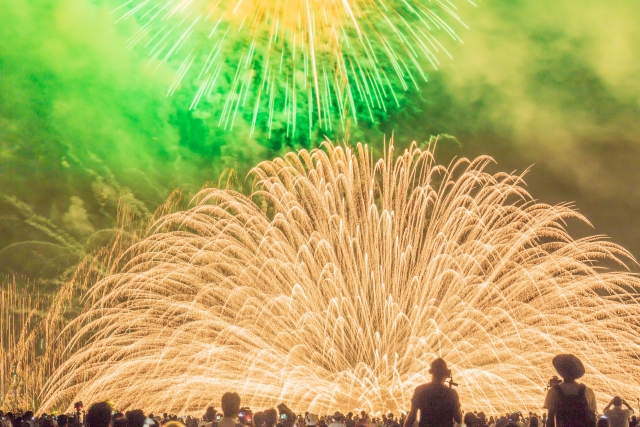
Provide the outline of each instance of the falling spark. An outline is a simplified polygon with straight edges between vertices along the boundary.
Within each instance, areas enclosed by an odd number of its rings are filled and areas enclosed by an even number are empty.
[[[338,409],[408,410],[414,387],[429,380],[429,362],[442,356],[453,370],[464,410],[541,410],[546,382],[554,374],[550,361],[556,353],[575,353],[587,367],[583,381],[594,388],[601,404],[614,395],[630,395],[638,389],[640,341],[638,290],[640,279],[631,273],[609,271],[598,267],[599,261],[621,262],[631,255],[619,246],[595,236],[574,240],[565,229],[566,220],[587,221],[567,204],[553,206],[536,202],[523,187],[523,175],[485,172],[492,160],[484,155],[472,161],[461,159],[447,168],[436,163],[431,148],[423,150],[414,145],[395,158],[393,143],[378,161],[366,145],[353,148],[325,143],[321,149],[292,153],[254,168],[255,185],[250,197],[229,189],[208,188],[200,192],[192,208],[161,216],[148,236],[122,254],[119,268],[93,286],[87,297],[88,309],[70,325],[78,328],[69,351],[43,391],[43,411],[80,401],[113,399],[121,409],[140,407],[148,411],[199,413],[208,405],[217,405],[224,391],[239,391],[244,405],[260,409],[283,401],[295,410],[325,413]]]
[[[359,116],[375,120],[373,112],[398,103],[396,92],[416,87],[418,81],[426,81],[426,64],[437,67],[440,53],[448,54],[438,39],[444,35],[456,41],[461,41],[447,20],[464,26],[450,1],[376,0],[130,0],[114,11],[119,21],[134,18],[140,22],[140,28],[131,38],[129,46],[141,45],[147,49],[156,69],[170,60],[180,64],[167,93],[172,94],[181,87],[195,87],[190,109],[197,109],[205,99],[220,109],[219,125],[230,128],[237,114],[244,114],[253,132],[256,126],[253,117],[257,111],[269,118],[264,125],[271,133],[276,122],[288,129],[288,136],[296,136],[296,114],[308,114],[309,133],[315,125],[328,130],[336,120],[343,129],[350,118],[357,122]],[[303,95],[290,100],[286,94],[296,92]]]

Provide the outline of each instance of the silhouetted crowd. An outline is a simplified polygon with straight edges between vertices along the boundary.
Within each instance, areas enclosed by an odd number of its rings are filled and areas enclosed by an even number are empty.
[[[547,412],[539,416],[535,413],[523,414],[519,412],[488,417],[482,412],[462,412],[457,392],[453,389],[451,380],[447,386],[446,381],[452,377],[445,361],[439,358],[432,362],[430,370],[432,381],[416,388],[412,398],[410,411],[396,416],[391,413],[374,417],[363,411],[358,414],[337,412],[333,414],[320,416],[312,413],[296,414],[284,404],[255,413],[249,408],[241,407],[241,397],[236,393],[225,393],[222,397],[220,414],[212,407],[208,408],[202,417],[182,416],[164,413],[160,416],[145,413],[139,409],[122,413],[115,410],[109,402],[93,403],[85,413],[81,402],[75,403],[76,412],[59,416],[43,414],[36,417],[32,411],[3,414],[0,410],[1,427],[461,427],[640,427],[633,410],[627,402],[619,397],[614,397],[598,416],[594,390],[576,381],[586,373],[581,361],[573,355],[565,354],[554,357],[552,363],[562,380],[556,377],[550,382],[544,404]]]

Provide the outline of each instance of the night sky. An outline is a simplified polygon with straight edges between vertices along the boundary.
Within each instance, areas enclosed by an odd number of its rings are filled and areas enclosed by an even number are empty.
[[[127,49],[127,41],[137,25],[133,20],[117,24],[112,12],[119,2],[102,0],[1,0],[0,34],[0,271],[49,286],[57,275],[69,273],[83,256],[108,240],[116,220],[119,199],[141,217],[149,216],[177,187],[190,195],[208,182],[217,183],[221,173],[232,167],[242,176],[260,160],[272,158],[292,149],[319,145],[323,131],[309,141],[268,138],[260,133],[250,136],[246,122],[226,131],[218,127],[215,114],[205,107],[189,112],[192,90],[185,86],[171,96],[165,95],[175,70],[170,62],[154,71],[142,49]],[[571,202],[592,224],[594,229],[568,224],[574,235],[604,234],[640,258],[640,76],[640,10],[636,0],[597,1],[593,0],[484,0],[475,5],[458,0],[458,11],[468,28],[455,27],[464,43],[442,39],[453,58],[442,55],[438,71],[429,67],[429,82],[406,94],[402,104],[371,123],[361,122],[349,138],[380,147],[392,134],[399,147],[428,140],[430,135],[446,134],[435,155],[445,164],[453,157],[493,156],[497,163],[491,171],[523,171],[531,167],[525,178],[533,198],[546,203]],[[632,270],[640,272],[635,264],[629,263]]]

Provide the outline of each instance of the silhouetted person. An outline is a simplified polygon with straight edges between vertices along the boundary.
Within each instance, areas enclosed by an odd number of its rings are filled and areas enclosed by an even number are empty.
[[[126,412],[127,426],[130,427],[144,427],[146,417],[142,410],[138,409],[130,411]]]
[[[464,417],[464,425],[467,427],[475,427],[478,425],[479,421],[478,417],[473,413],[471,412],[467,412]]]
[[[253,413],[253,418],[254,426],[256,427],[260,427],[264,426],[265,415],[264,412],[261,411],[254,414]]]
[[[273,427],[277,424],[278,420],[278,414],[276,410],[272,408],[264,411],[264,427]]]
[[[612,399],[612,401],[604,408],[603,413],[608,419],[611,427],[629,427],[629,419],[633,414],[634,412],[632,408],[626,401],[622,399],[618,396],[617,396]]]
[[[521,417],[519,413],[512,413],[508,418],[510,423],[516,424],[515,425],[515,427],[525,427],[525,424],[522,422]]]
[[[84,420],[86,427],[112,427],[111,407],[105,402],[98,402],[90,406],[86,413]]]
[[[218,423],[218,427],[236,427],[239,423],[237,419],[238,414],[240,409],[240,397],[237,393],[233,393],[227,392],[222,396],[221,403],[222,410],[223,416]]]
[[[417,387],[411,401],[411,409],[405,423],[405,427],[413,427],[418,411],[420,411],[420,416],[419,427],[451,427],[454,419],[456,423],[460,424],[462,420],[459,399],[457,392],[451,388],[444,385],[445,380],[452,375],[443,359],[439,358],[432,362],[430,372],[432,376],[432,382]]]
[[[314,427],[318,424],[319,420],[318,416],[316,414],[308,413],[307,413],[305,417],[305,426],[308,427]]]
[[[207,423],[213,423],[215,420],[217,412],[212,406],[208,407],[203,417],[204,421]]]
[[[57,423],[58,427],[68,427],[69,421],[69,417],[66,415],[59,415],[57,419]]]
[[[332,418],[332,422],[329,425],[329,427],[343,427],[342,420],[343,422],[344,416],[338,411],[336,412],[335,412]]]
[[[550,388],[545,399],[544,406],[548,411],[546,427],[596,427],[596,403],[594,391],[576,381],[584,375],[585,371],[584,365],[576,356],[568,354],[554,356],[552,363],[557,372],[564,379],[561,383]]]
[[[365,411],[361,411],[360,415],[360,419],[358,421],[358,427],[369,427],[370,425],[370,419],[368,415]]]
[[[112,419],[113,427],[128,427],[128,422],[126,417],[121,413],[117,413]]]
[[[280,414],[280,424],[284,427],[294,427],[296,419],[296,417],[292,410],[284,403],[277,404],[278,413]]]
[[[486,416],[484,412],[478,412],[476,415],[478,419],[478,421],[477,425],[483,427],[488,427],[488,421]]]

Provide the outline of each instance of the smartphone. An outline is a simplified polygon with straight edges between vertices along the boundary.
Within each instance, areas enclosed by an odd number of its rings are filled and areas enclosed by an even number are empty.
[[[285,413],[283,413],[280,418],[283,420],[286,420],[287,418],[287,414]]]

